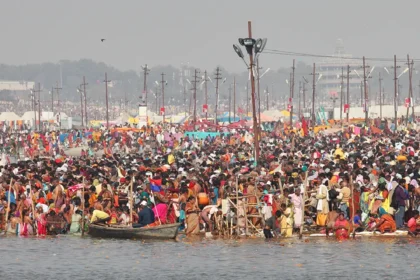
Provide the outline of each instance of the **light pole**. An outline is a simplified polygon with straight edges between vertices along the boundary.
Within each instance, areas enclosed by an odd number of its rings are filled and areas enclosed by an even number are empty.
[[[254,53],[257,59],[259,54],[263,51],[267,41],[267,39],[260,39],[256,40],[252,38],[252,32],[251,21],[248,21],[248,38],[239,38],[238,40],[240,45],[244,46],[249,56],[249,66],[244,58],[242,51],[238,45],[233,45],[234,50],[241,59],[243,60],[250,72],[251,86],[252,109],[253,115],[253,123],[254,141],[255,159],[256,164],[259,158],[259,132],[257,118],[256,110],[255,93],[255,79],[253,74],[254,70],[253,68],[255,63],[254,58]]]
[[[84,119],[83,104],[83,92],[81,88],[77,88],[77,93],[81,94],[80,95],[81,109],[81,126],[84,127]]]

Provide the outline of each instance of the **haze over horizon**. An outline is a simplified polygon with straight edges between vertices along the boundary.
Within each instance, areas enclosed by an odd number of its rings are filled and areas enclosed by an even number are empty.
[[[242,72],[246,69],[231,47],[238,37],[247,37],[247,20],[253,21],[253,38],[264,37],[268,38],[266,49],[270,49],[317,54],[332,54],[338,37],[343,39],[345,50],[355,56],[380,57],[392,58],[394,54],[403,59],[408,54],[414,58],[420,58],[420,38],[416,33],[417,12],[420,5],[418,1],[400,1],[398,6],[394,2],[374,0],[370,1],[354,0],[351,5],[338,1],[313,1],[307,0],[286,2],[270,0],[256,2],[248,0],[215,1],[194,1],[190,0],[174,1],[165,0],[157,1],[127,1],[95,0],[87,1],[19,0],[3,2],[0,23],[2,27],[2,50],[0,54],[0,63],[16,65],[47,62],[57,62],[64,59],[77,60],[86,58],[111,65],[121,70],[140,70],[141,64],[178,66],[184,63],[204,69],[214,69],[218,64],[233,72]],[[316,62],[320,59],[264,54],[260,58],[263,66],[274,69],[290,65],[294,57],[297,61]],[[101,38],[107,39],[102,44]]]

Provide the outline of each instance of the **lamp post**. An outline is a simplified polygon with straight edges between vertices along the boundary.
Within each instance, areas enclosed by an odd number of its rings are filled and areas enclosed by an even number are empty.
[[[84,127],[84,119],[83,104],[83,92],[81,88],[77,88],[77,93],[81,94],[80,95],[81,109],[81,126]]]
[[[244,55],[241,49],[238,45],[234,44],[233,48],[239,57],[243,60],[250,72],[251,86],[251,95],[252,103],[253,121],[254,143],[255,158],[255,162],[258,163],[259,155],[259,131],[256,112],[255,87],[254,69],[252,68],[255,66],[254,55],[255,53],[255,58],[258,59],[258,55],[262,52],[266,44],[267,39],[258,39],[256,40],[252,38],[252,32],[251,21],[248,21],[248,38],[239,38],[238,40],[240,45],[244,46],[249,56],[249,65],[245,60]]]

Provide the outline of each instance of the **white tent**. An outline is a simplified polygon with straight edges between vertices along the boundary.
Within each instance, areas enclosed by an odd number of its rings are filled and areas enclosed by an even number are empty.
[[[2,112],[0,115],[0,121],[13,121],[22,120],[22,117],[20,117],[16,114],[13,112]]]
[[[38,112],[30,111],[25,112],[22,116],[21,119],[25,121],[34,121],[35,117],[35,113],[36,115],[36,119],[39,119],[39,115]]]

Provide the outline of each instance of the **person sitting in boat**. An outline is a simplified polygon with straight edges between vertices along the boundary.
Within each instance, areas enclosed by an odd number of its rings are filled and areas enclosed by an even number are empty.
[[[373,231],[378,230],[382,233],[388,232],[392,232],[391,233],[396,231],[396,223],[393,217],[389,214],[381,207],[380,207],[378,213],[379,211],[379,218],[371,218],[371,220],[373,219],[375,223],[375,226],[371,227],[372,232]]]
[[[156,203],[152,208],[152,210],[154,214],[155,219],[159,220],[160,224],[166,224],[167,222],[167,217],[168,209],[167,204],[161,201],[155,195],[155,203]]]
[[[138,228],[146,226],[155,222],[155,217],[153,212],[147,205],[147,203],[144,199],[140,204],[139,206],[140,210],[138,214],[139,218],[139,220],[137,224],[133,224],[134,229],[135,228]]]
[[[345,219],[345,215],[344,212],[340,211],[338,214],[338,218],[336,220],[333,228],[335,231],[336,238],[340,240],[349,238],[349,234],[351,230],[351,224]]]
[[[89,211],[91,215],[91,218],[90,223],[95,224],[104,224],[110,220],[111,218],[106,212],[99,210],[95,210],[94,208],[90,208]]]
[[[129,208],[126,206],[121,207],[123,208],[119,208],[117,212],[119,217],[118,220],[119,225],[123,225],[125,226],[129,225],[130,221],[129,214]]]
[[[409,229],[409,234],[415,236],[416,236],[419,234],[420,230],[420,225],[419,212],[418,210],[414,210],[413,213],[413,217],[409,219],[407,225]]]

